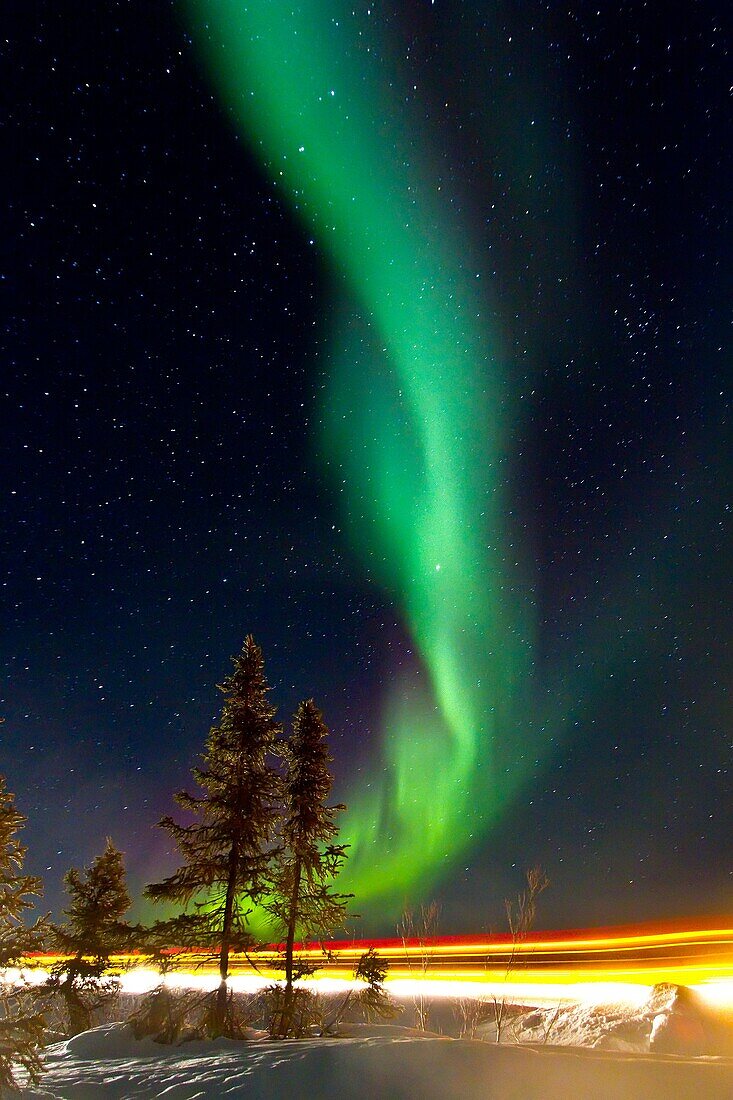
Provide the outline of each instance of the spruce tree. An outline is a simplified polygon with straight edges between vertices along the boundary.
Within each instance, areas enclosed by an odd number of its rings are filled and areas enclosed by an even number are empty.
[[[15,809],[14,796],[7,791],[5,779],[0,775],[0,969],[19,966],[29,953],[41,950],[46,921],[40,918],[30,928],[22,921],[26,910],[34,908],[33,898],[42,895],[42,884],[39,878],[21,873],[27,850],[15,836],[27,819]],[[43,1041],[44,1024],[42,1015],[35,1011],[23,987],[4,982],[0,983],[0,1091],[16,1087],[14,1067],[22,1066],[34,1084],[38,1081],[42,1067],[40,1052]]]
[[[291,738],[280,748],[287,767],[283,797],[283,819],[280,830],[281,848],[276,852],[271,892],[267,907],[286,934],[283,964],[285,983],[280,1018],[274,1030],[283,1038],[290,1034],[295,1002],[294,981],[315,969],[312,964],[300,962],[296,965],[294,955],[296,931],[305,939],[323,938],[334,933],[344,923],[349,895],[336,893],[332,885],[345,859],[346,845],[334,843],[338,830],[334,817],[344,806],[326,804],[334,781],[329,768],[332,760],[327,745],[328,729],[314,701],[310,698],[299,705],[294,718]]]
[[[104,852],[95,858],[90,866],[82,871],[72,867],[63,878],[70,900],[69,907],[65,910],[66,922],[53,928],[57,949],[66,957],[52,967],[49,988],[63,997],[69,1016],[69,1029],[72,1036],[91,1027],[92,1013],[118,991],[118,982],[108,975],[112,955],[124,951],[130,944],[133,930],[123,919],[132,903],[127,888],[123,855],[108,837]]]
[[[386,991],[384,984],[389,968],[388,962],[379,956],[374,948],[370,947],[359,959],[353,971],[353,983],[328,1021],[324,1021],[322,1034],[337,1034],[339,1025],[347,1011],[359,1010],[369,1022],[373,1019],[384,1021],[399,1015],[402,1010]]]
[[[282,782],[272,759],[280,731],[269,697],[270,688],[265,677],[262,653],[251,635],[246,638],[241,654],[233,659],[234,671],[219,688],[225,698],[219,725],[212,728],[207,739],[202,769],[194,768],[193,775],[203,794],[195,796],[185,791],[175,795],[180,806],[200,819],[191,825],[180,825],[168,816],[158,824],[173,838],[185,862],[167,880],[147,887],[146,894],[151,900],[174,902],[184,907],[186,920],[179,924],[191,945],[217,948],[220,982],[212,1024],[214,1033],[227,1032],[227,985],[230,951],[248,947],[252,941],[246,920],[266,890],[270,850]]]

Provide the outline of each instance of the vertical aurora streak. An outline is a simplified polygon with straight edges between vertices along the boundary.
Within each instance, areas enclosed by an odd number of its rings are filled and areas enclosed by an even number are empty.
[[[408,888],[440,876],[485,831],[520,782],[533,751],[517,743],[531,667],[531,622],[524,579],[505,519],[508,404],[497,335],[492,329],[469,234],[438,186],[437,159],[425,142],[419,149],[417,126],[369,24],[340,3],[312,0],[286,6],[275,0],[187,0],[190,23],[221,97],[276,184],[314,236],[333,270],[335,300],[329,304],[328,383],[321,410],[317,450],[339,499],[350,546],[395,601],[414,642],[420,665],[396,677],[384,700],[382,758],[374,764],[370,783],[347,795],[345,838],[352,846],[347,883],[363,906],[399,904]]]

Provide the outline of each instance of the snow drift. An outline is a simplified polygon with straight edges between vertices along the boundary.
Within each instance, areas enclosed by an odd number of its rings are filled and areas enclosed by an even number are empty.
[[[163,1047],[150,1040],[135,1040],[128,1025],[111,1023],[48,1049],[48,1071],[41,1088],[22,1095],[60,1100],[106,1100],[159,1097],[204,1100],[241,1096],[251,1100],[292,1100],[297,1097],[322,1100],[468,1100],[499,1097],[503,1100],[584,1100],[628,1100],[629,1096],[656,1100],[716,1100],[733,1094],[733,1061],[726,1059],[686,1059],[674,1056],[530,1046],[509,1046],[432,1036],[416,1038],[411,1029],[390,1026],[351,1028],[352,1037],[301,1041],[191,1042],[175,1048]]]

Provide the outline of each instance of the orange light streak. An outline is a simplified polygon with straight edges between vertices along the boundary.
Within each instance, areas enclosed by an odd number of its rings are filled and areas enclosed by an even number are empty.
[[[544,932],[513,945],[510,937],[445,937],[426,940],[333,941],[301,947],[300,956],[322,962],[320,974],[328,980],[349,981],[355,961],[372,945],[390,965],[388,984],[420,982],[447,991],[456,983],[480,996],[480,990],[515,987],[519,990],[576,989],[581,986],[650,986],[663,981],[716,989],[716,996],[726,1002],[733,999],[733,929],[721,920],[706,928],[694,927],[604,929]],[[278,949],[274,946],[249,956],[236,955],[231,958],[231,973],[237,977],[277,978]],[[204,975],[216,970],[215,960],[203,952],[187,952],[171,949],[180,976],[185,969]],[[112,959],[116,970],[127,971],[145,964],[144,957],[123,954]],[[46,954],[27,959],[28,966],[47,968],[58,958]],[[324,948],[331,954],[329,960],[324,958]]]

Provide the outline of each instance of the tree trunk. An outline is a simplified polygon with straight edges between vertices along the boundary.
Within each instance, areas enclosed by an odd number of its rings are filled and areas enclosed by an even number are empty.
[[[220,985],[217,993],[216,1010],[216,1025],[220,1034],[224,1033],[226,1020],[228,988],[227,984],[233,912],[236,883],[236,872],[238,857],[237,842],[232,845],[229,861],[227,885],[219,960]]]
[[[290,903],[285,956],[285,973],[286,977],[285,1000],[280,1031],[283,1038],[287,1037],[290,1031],[292,1023],[293,991],[293,959],[295,935],[299,908],[299,900],[302,866],[299,858],[295,867],[293,886]]]
[[[74,987],[73,982],[68,979],[61,985],[61,992],[65,1001],[69,1017],[69,1036],[74,1036],[88,1030],[91,1026],[91,1013],[80,994]]]

